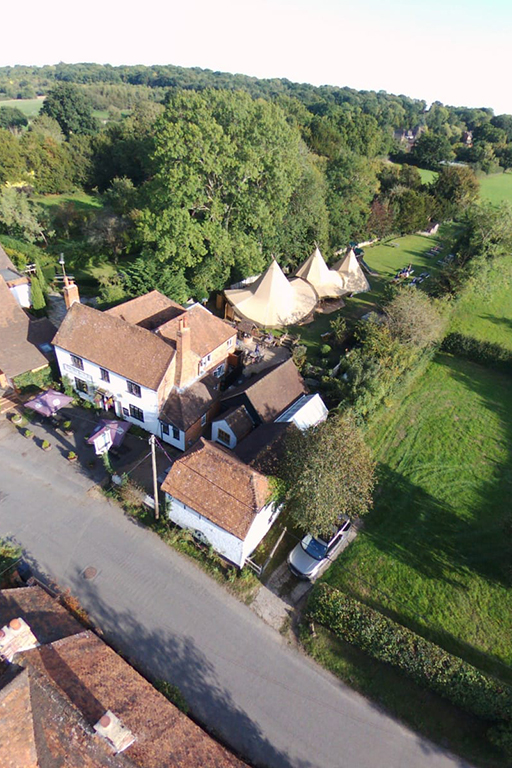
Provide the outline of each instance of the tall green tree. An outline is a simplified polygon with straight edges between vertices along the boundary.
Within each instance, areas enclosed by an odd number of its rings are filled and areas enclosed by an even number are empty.
[[[294,521],[299,528],[314,535],[328,535],[344,516],[354,519],[366,514],[371,507],[375,465],[370,449],[366,444],[353,415],[347,413],[332,417],[318,426],[303,433],[295,431],[289,436],[283,466],[284,477],[288,482],[287,502]]]
[[[24,113],[18,108],[14,107],[0,107],[0,128],[9,129],[20,129],[28,125],[28,120]]]
[[[478,198],[479,184],[474,172],[471,168],[463,166],[443,166],[439,171],[436,179],[432,186],[432,193],[437,200],[439,218],[444,219],[452,218],[459,215],[472,203]]]
[[[26,194],[13,187],[7,187],[0,192],[0,225],[7,234],[32,242],[45,239],[43,215],[39,207],[30,202]]]
[[[327,199],[330,221],[330,240],[333,248],[339,248],[346,245],[353,239],[360,239],[367,234],[370,205],[379,187],[375,169],[372,163],[367,159],[347,150],[342,150],[336,159],[328,164],[326,170],[326,176],[328,188]]]
[[[86,134],[93,133],[98,130],[98,123],[92,113],[92,105],[85,92],[73,83],[64,83],[55,86],[48,94],[41,109],[41,114],[46,115],[56,120],[65,136],[68,137],[72,134]]]
[[[292,196],[301,174],[299,158],[299,132],[288,124],[282,111],[270,103],[252,100],[247,94],[221,91],[173,92],[165,111],[157,126],[153,159],[156,174],[147,188],[147,205],[140,218],[140,230],[146,245],[146,254],[167,262],[178,272],[186,272],[194,295],[203,295],[213,289],[223,287],[231,275],[244,276],[261,271],[267,262],[269,250],[285,216]]]

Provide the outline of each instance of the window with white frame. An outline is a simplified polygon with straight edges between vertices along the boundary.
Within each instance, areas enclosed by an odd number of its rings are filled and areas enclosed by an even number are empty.
[[[101,380],[107,383],[111,382],[110,381],[110,378],[109,371],[105,369],[101,368],[100,369],[100,374]]]
[[[233,342],[233,338],[231,338],[227,340],[227,346],[228,348],[232,346]]]
[[[223,363],[213,370],[213,375],[217,378],[219,378],[223,376],[225,371],[225,364]]]
[[[211,354],[209,354],[207,355],[201,359],[200,366],[201,369],[204,369],[211,361]]]
[[[135,396],[140,398],[141,396],[141,387],[137,384],[131,381],[127,380],[127,388],[129,393]]]

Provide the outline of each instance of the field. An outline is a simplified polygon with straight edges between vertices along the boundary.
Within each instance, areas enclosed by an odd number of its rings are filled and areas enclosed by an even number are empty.
[[[36,117],[40,110],[44,100],[44,96],[39,98],[29,99],[13,99],[0,101],[0,107],[8,107],[17,108],[21,111],[30,119]]]
[[[480,194],[482,198],[496,204],[506,201],[512,203],[512,173],[505,173],[495,174],[479,178],[480,186]]]
[[[65,204],[72,203],[78,211],[87,212],[93,212],[101,208],[103,204],[100,197],[82,192],[74,192],[70,193],[41,195],[34,196],[34,200],[39,205],[45,208],[50,212],[52,212],[61,205]]]
[[[512,389],[509,378],[470,363],[441,354],[409,393],[372,423],[368,434],[380,465],[380,481],[374,510],[368,518],[363,532],[330,569],[325,580],[363,599],[465,658],[512,681],[512,651],[512,597],[509,566],[511,551],[506,533],[509,518],[507,512],[512,491]]]

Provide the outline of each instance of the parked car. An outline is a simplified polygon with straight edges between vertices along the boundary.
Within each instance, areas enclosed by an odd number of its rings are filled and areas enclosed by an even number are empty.
[[[319,575],[338,554],[351,526],[351,521],[347,519],[343,521],[339,529],[336,529],[328,540],[319,536],[315,537],[308,533],[291,552],[288,557],[288,565],[293,574],[299,578],[313,580]]]

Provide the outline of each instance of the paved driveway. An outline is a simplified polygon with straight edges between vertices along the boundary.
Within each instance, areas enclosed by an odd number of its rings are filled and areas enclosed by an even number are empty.
[[[454,768],[465,764],[438,749],[400,725],[289,646],[278,634],[186,559],[165,546],[155,535],[136,525],[91,488],[90,480],[74,465],[69,465],[56,449],[47,454],[13,431],[11,424],[0,425],[0,536],[10,535],[20,542],[41,571],[72,591],[117,647],[155,674],[179,684],[196,717],[257,765],[288,768]],[[81,575],[88,565],[99,571],[91,582]]]

